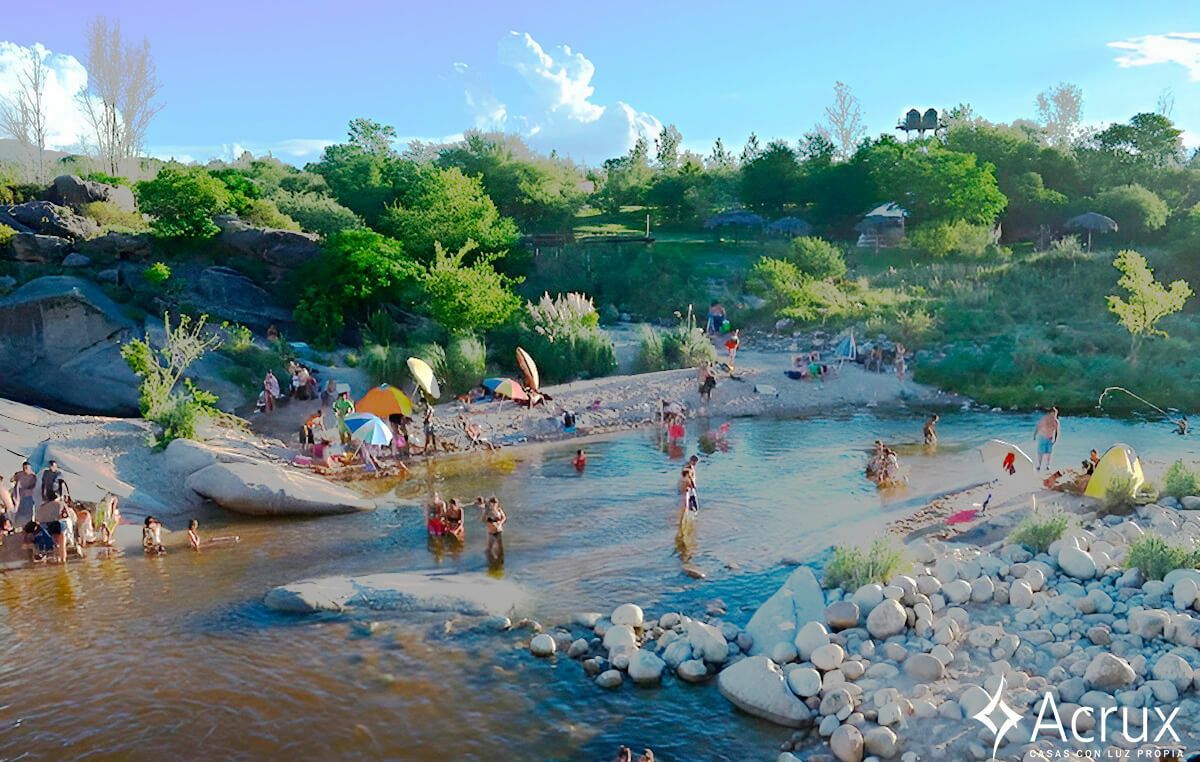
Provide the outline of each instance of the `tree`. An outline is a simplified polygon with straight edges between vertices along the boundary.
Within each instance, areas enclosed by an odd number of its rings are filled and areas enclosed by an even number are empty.
[[[1069,83],[1062,82],[1038,94],[1036,101],[1037,117],[1043,128],[1046,142],[1053,147],[1066,147],[1071,145],[1078,136],[1084,103],[1082,90],[1079,86]]]
[[[1185,280],[1174,280],[1168,289],[1154,279],[1153,272],[1142,255],[1132,250],[1122,250],[1112,264],[1123,274],[1117,283],[1128,292],[1128,301],[1116,295],[1106,296],[1108,308],[1131,334],[1130,363],[1136,367],[1140,348],[1146,337],[1157,336],[1168,337],[1167,333],[1156,327],[1161,319],[1182,309],[1194,292]]]
[[[213,216],[230,210],[233,198],[223,182],[200,167],[184,167],[180,165],[170,164],[161,169],[153,180],[138,183],[136,189],[139,205],[142,211],[155,217],[150,226],[157,236],[165,238],[208,238],[220,231],[212,221]]]
[[[154,102],[160,88],[148,41],[144,37],[140,46],[123,43],[119,20],[110,21],[98,15],[87,28],[88,54],[87,62],[88,86],[77,96],[92,130],[96,149],[106,171],[113,175],[120,175],[120,161],[138,156],[142,150],[148,125],[164,104]]]
[[[740,163],[744,165],[757,158],[761,153],[761,149],[758,138],[755,132],[751,132],[743,149],[740,156]]]
[[[397,156],[392,146],[397,139],[396,129],[392,126],[382,124],[366,118],[355,118],[349,122],[349,143],[368,155],[381,158],[388,158]]]
[[[402,244],[372,231],[360,229],[340,232],[330,236],[320,257],[303,268],[297,282],[299,297],[294,312],[297,322],[318,344],[329,345],[340,336],[348,320],[361,321],[384,302],[399,301],[408,304],[419,296],[419,285],[424,272],[421,266],[405,253]]]
[[[470,265],[464,265],[464,259],[475,245],[469,240],[464,247],[453,253],[444,249],[440,243],[435,244],[435,254],[422,279],[430,315],[454,334],[483,332],[505,323],[521,306],[521,299],[509,288],[512,281],[494,270],[492,262],[497,256],[488,255],[478,258]]]
[[[39,183],[46,182],[45,155],[47,128],[47,111],[45,93],[49,70],[45,64],[41,46],[34,45],[29,48],[25,66],[16,72],[17,92],[14,100],[0,100],[0,134],[7,134],[18,142],[21,147],[32,154],[36,153],[35,181]]]
[[[771,214],[779,214],[787,205],[796,203],[801,179],[801,171],[795,152],[783,141],[777,140],[769,143],[765,151],[752,160],[744,164],[741,171],[741,198],[744,204]]]
[[[1179,162],[1182,156],[1182,131],[1175,127],[1169,118],[1159,113],[1141,113],[1132,117],[1127,124],[1114,124],[1095,136],[1095,141],[1102,151],[1108,152],[1126,163],[1145,165],[1158,168]]]
[[[1097,210],[1117,221],[1121,233],[1135,237],[1162,228],[1166,223],[1168,216],[1168,205],[1151,191],[1138,184],[1130,184],[1107,189],[1098,195],[1095,200]]]
[[[635,144],[625,156],[606,160],[603,164],[602,182],[595,196],[596,203],[609,213],[618,213],[622,206],[641,203],[652,176],[648,158],[648,145],[644,137],[639,137]]]
[[[794,238],[791,242],[789,248],[790,259],[802,273],[818,280],[843,277],[847,269],[841,250],[835,245],[818,237],[805,236]]]
[[[853,161],[867,165],[884,198],[899,202],[910,214],[909,220],[913,224],[932,222],[963,220],[973,224],[992,225],[1007,203],[1006,197],[999,191],[993,166],[989,163],[980,163],[974,154],[957,152],[934,146],[903,145],[890,136],[865,147],[855,157]]]
[[[735,157],[725,147],[721,138],[718,136],[714,142],[713,148],[710,154],[706,159],[706,168],[711,170],[730,169],[734,167],[736,163]]]
[[[826,116],[824,123],[817,125],[813,130],[835,146],[838,157],[847,161],[855,152],[859,143],[867,133],[860,101],[845,83],[837,81],[835,85],[835,101],[825,109]]]
[[[664,126],[655,140],[656,160],[659,168],[663,170],[671,170],[677,166],[679,159],[679,148],[682,138],[681,134],[674,124],[669,124]]]

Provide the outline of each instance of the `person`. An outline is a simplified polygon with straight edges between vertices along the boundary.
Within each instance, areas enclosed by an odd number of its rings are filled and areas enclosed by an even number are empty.
[[[41,476],[42,498],[44,504],[60,500],[62,498],[70,499],[70,491],[56,461],[51,460]]]
[[[200,540],[198,534],[198,521],[192,518],[189,522],[187,531],[189,544],[194,551],[200,551]]]
[[[879,346],[874,350],[875,372],[880,373],[885,372],[884,353],[883,347]]]
[[[1189,424],[1185,415],[1181,415],[1180,419],[1176,423],[1176,428],[1175,432],[1181,436],[1187,436]]]
[[[77,546],[81,549],[85,546],[94,543],[96,538],[94,526],[91,514],[87,509],[80,509],[77,513]]]
[[[642,753],[638,758],[637,762],[655,762],[655,757],[653,752],[650,748],[645,748]]]
[[[502,563],[504,559],[502,536],[506,515],[497,497],[493,496],[488,499],[482,519],[487,526],[488,538],[486,554],[490,561],[497,564]]]
[[[144,522],[142,543],[144,552],[150,555],[160,555],[165,554],[166,550],[162,543],[161,536],[162,525],[157,519],[152,516],[147,516]]]
[[[926,445],[937,445],[937,439],[936,426],[940,419],[939,415],[935,413],[924,423],[923,432],[924,441]]]
[[[578,449],[572,461],[572,464],[576,470],[576,471],[581,473],[585,470],[587,462],[587,458],[583,449]]]
[[[331,409],[337,397],[336,386],[336,382],[331,379],[325,385],[320,393],[320,412],[323,417],[326,410]]]
[[[109,493],[97,504],[96,517],[96,523],[99,529],[99,540],[101,544],[111,546],[113,542],[115,530],[120,521],[120,512],[117,507],[118,499],[116,495]]]
[[[318,412],[307,418],[302,425],[300,432],[300,442],[301,452],[311,456],[316,439],[317,429],[324,435],[325,431],[322,415]]]
[[[564,410],[562,417],[562,422],[564,433],[574,433],[576,429],[576,416],[570,410]]]
[[[354,404],[349,397],[349,393],[342,391],[338,396],[332,407],[338,422],[338,428],[340,439],[343,445],[348,444],[351,438],[349,429],[345,422],[346,417],[355,412],[355,408]]]
[[[633,762],[632,750],[627,746],[622,745],[619,748],[617,753],[616,762]]]
[[[68,507],[64,504],[57,513],[57,518],[46,523],[46,529],[54,541],[54,556],[59,563],[66,563],[68,549],[73,543],[73,530]]]
[[[696,479],[697,471],[700,460],[698,455],[693,455],[688,459],[687,467],[691,470],[694,484],[696,483]]]
[[[435,430],[433,420],[433,406],[427,405],[425,410],[423,419],[424,435],[424,442],[423,451],[425,455],[430,455],[435,451],[437,443]]]
[[[735,365],[736,354],[740,345],[740,329],[735,329],[730,337],[725,343],[725,347],[728,353],[730,368]]]
[[[726,316],[725,309],[719,301],[714,300],[710,306],[707,315],[706,332],[710,334],[717,333],[723,324]]]
[[[11,479],[14,485],[17,506],[16,511],[17,517],[27,509],[32,517],[35,504],[35,496],[37,492],[37,476],[29,462],[22,462],[21,470],[15,473]]]
[[[463,542],[465,538],[464,515],[463,509],[457,499],[452,498],[450,501],[443,514],[444,528],[445,533],[454,537],[460,542]]]
[[[891,483],[897,481],[899,474],[898,455],[893,449],[886,448],[882,472],[882,482]]]
[[[401,432],[400,422],[403,418],[403,415],[399,413],[391,413],[388,418],[388,424],[392,434],[392,438],[390,444],[393,456],[398,458],[406,454],[407,448],[407,437]]]
[[[696,490],[695,475],[692,468],[685,466],[681,471],[681,477],[678,488],[683,497],[683,501],[681,511],[681,521],[686,512],[690,511],[694,512],[698,510],[698,498]]]
[[[701,399],[705,401],[711,401],[711,394],[717,384],[716,380],[709,363],[706,361],[700,364],[698,368],[699,388],[699,394]]]
[[[866,469],[866,475],[870,478],[874,479],[879,475],[883,468],[886,457],[886,449],[884,443],[880,440],[875,440],[874,445],[874,449],[867,462]]]
[[[903,344],[897,343],[895,347],[895,367],[898,380],[903,383],[905,376],[906,369],[905,358],[906,348]]]
[[[1056,406],[1052,406],[1049,411],[1039,420],[1035,427],[1034,438],[1037,443],[1037,470],[1041,471],[1044,459],[1048,471],[1051,467],[1052,452],[1059,436],[1061,427]]]
[[[1097,449],[1091,449],[1088,459],[1082,460],[1082,467],[1086,475],[1090,476],[1094,474],[1094,470],[1100,459]]]
[[[55,551],[55,540],[46,527],[32,520],[24,526],[24,531],[26,540],[24,545],[31,549],[31,561],[35,563],[45,562],[50,554]]]
[[[267,341],[273,343],[279,341],[281,338],[278,328],[272,323],[268,328],[266,334]]]
[[[313,444],[312,451],[312,465],[322,468],[333,468],[332,458],[329,451],[333,440],[326,437],[318,440]]]
[[[446,532],[445,519],[446,505],[440,497],[439,493],[435,492],[432,499],[427,507],[427,532],[429,536],[434,537],[443,536]]]
[[[269,412],[273,411],[275,402],[280,396],[280,384],[272,369],[268,369],[263,381],[263,389],[266,394],[264,411]]]

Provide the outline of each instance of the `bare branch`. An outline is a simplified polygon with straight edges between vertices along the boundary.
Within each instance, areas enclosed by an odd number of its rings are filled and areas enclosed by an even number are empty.
[[[839,80],[835,85],[835,98],[833,104],[825,108],[826,116],[824,124],[818,125],[815,130],[817,134],[828,140],[835,146],[838,156],[843,160],[849,159],[854,153],[859,143],[866,133],[864,118],[859,99],[851,93],[849,86]]]
[[[47,128],[45,93],[49,72],[41,53],[36,47],[30,46],[25,66],[17,73],[18,89],[14,100],[0,100],[0,134],[9,134],[32,156],[36,156],[35,178],[37,182],[45,182],[45,155]]]
[[[1082,119],[1083,103],[1082,88],[1071,83],[1061,82],[1056,85],[1038,94],[1036,99],[1037,117],[1044,129],[1044,133],[1047,144],[1054,147],[1065,147],[1074,143],[1080,136],[1080,123]]]

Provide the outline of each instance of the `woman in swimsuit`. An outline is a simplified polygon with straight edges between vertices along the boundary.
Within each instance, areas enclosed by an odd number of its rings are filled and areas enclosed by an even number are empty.
[[[506,520],[506,515],[498,499],[493,496],[488,499],[483,515],[483,520],[487,525],[488,538],[487,549],[487,556],[490,562],[498,564],[502,563],[504,558],[504,552],[502,540],[503,527]]]
[[[587,461],[586,455],[583,449],[578,449],[572,461],[573,466],[578,472],[582,473],[586,467]]]
[[[446,534],[450,535],[457,539],[459,542],[463,542],[465,538],[464,516],[463,509],[457,499],[451,499],[443,514],[444,529]]]
[[[441,499],[439,494],[435,492],[432,499],[427,508],[427,530],[430,537],[443,536],[446,532],[445,519],[446,505]]]
[[[166,550],[161,541],[161,532],[162,526],[160,522],[152,516],[147,516],[144,523],[143,532],[143,548],[145,553],[149,555],[160,555],[165,554]]]

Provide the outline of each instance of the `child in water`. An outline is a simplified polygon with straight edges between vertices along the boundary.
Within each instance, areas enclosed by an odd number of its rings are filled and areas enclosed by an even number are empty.
[[[195,519],[190,519],[188,526],[188,539],[190,547],[195,551],[200,551],[200,540],[198,536],[198,521]]]
[[[578,449],[572,461],[573,465],[578,472],[583,472],[587,463],[587,458],[583,449]]]

